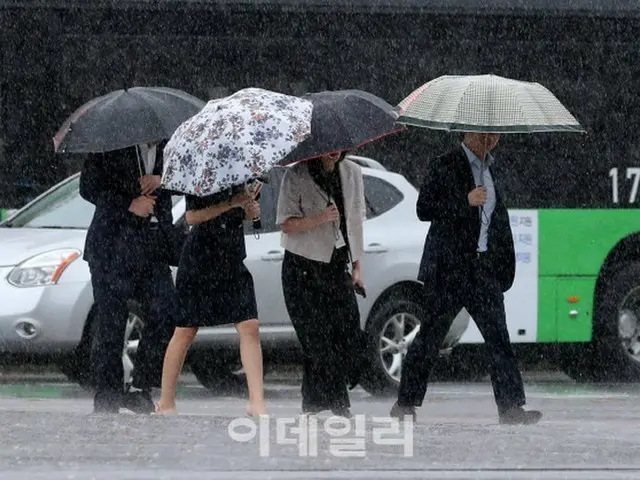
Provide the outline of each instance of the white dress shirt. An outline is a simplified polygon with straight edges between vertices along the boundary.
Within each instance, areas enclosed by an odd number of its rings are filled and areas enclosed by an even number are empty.
[[[145,143],[139,144],[141,159],[144,166],[144,172],[149,175],[153,174],[154,169],[156,160],[156,144],[150,147]],[[150,219],[153,224],[158,222],[156,215],[152,214]]]
[[[469,160],[473,173],[476,186],[485,186],[487,190],[487,201],[484,206],[480,209],[481,221],[481,229],[478,244],[478,252],[486,252],[488,248],[488,231],[491,221],[492,215],[496,205],[496,196],[494,183],[489,168],[494,163],[494,158],[489,154],[487,154],[485,162],[481,161],[463,142],[462,146]]]
[[[147,144],[143,143],[144,144],[140,144],[140,150],[142,159],[146,174],[152,174],[155,166],[156,156],[156,144],[149,148]]]

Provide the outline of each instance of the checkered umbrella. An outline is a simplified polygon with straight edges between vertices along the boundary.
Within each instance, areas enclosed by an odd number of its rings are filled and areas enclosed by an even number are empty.
[[[470,132],[513,133],[553,132],[586,132],[579,123],[549,90],[538,83],[519,81],[493,75],[475,75],[457,76],[446,75],[437,78],[421,86],[404,99],[398,106],[400,110],[398,123],[440,130]]]

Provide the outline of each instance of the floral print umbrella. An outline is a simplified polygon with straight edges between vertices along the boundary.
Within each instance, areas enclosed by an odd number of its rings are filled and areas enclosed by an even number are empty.
[[[200,196],[206,196],[229,189],[265,175],[303,141],[310,135],[313,104],[309,100],[257,88],[247,88],[221,99],[212,100],[198,113],[180,125],[164,148],[163,188],[177,192]]]

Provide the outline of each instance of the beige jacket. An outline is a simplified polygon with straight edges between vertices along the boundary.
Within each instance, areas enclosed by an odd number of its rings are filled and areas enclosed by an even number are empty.
[[[320,215],[327,207],[327,196],[314,181],[305,162],[301,162],[287,169],[281,185],[278,202],[276,223],[280,225],[291,217],[308,217]],[[352,262],[358,260],[363,256],[363,224],[366,217],[366,207],[362,173],[359,165],[345,159],[338,164],[344,198],[345,213],[347,225],[348,241],[350,246]],[[313,260],[329,263],[336,243],[336,232],[340,232],[338,222],[326,223],[307,231],[289,234],[282,233],[281,245],[290,252]]]

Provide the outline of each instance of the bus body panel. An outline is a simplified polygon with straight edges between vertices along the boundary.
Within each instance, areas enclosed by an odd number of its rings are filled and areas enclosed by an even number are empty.
[[[516,254],[516,278],[513,286],[505,295],[505,305],[510,336],[513,343],[586,342],[591,340],[594,315],[595,285],[601,269],[613,248],[624,238],[637,232],[640,228],[640,209],[544,209],[540,210],[509,210]],[[473,323],[462,338],[460,343],[484,343],[481,334]]]

